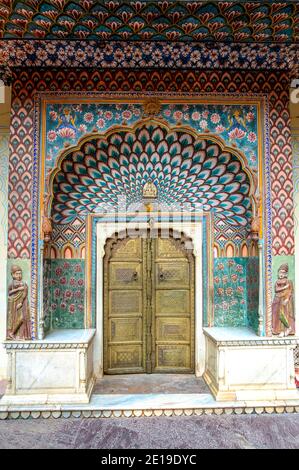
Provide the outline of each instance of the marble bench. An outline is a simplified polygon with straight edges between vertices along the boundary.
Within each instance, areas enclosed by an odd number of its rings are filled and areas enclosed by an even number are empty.
[[[213,327],[204,329],[206,345],[206,353],[204,379],[209,386],[215,398],[222,401],[251,400],[255,401],[262,400],[276,400],[299,399],[295,384],[294,349],[299,342],[299,337],[290,336],[285,338],[257,336],[254,332],[247,328],[238,328]]]
[[[5,394],[1,400],[2,404],[57,403],[88,403],[95,381],[93,371],[93,338],[96,330],[91,329],[79,330],[58,330],[50,332],[44,340],[28,341],[6,341],[5,346],[8,356],[8,365],[7,386]]]

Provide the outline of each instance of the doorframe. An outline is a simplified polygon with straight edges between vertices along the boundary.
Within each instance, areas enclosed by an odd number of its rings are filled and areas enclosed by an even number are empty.
[[[149,221],[142,222],[138,221],[117,222],[113,221],[100,221],[96,223],[96,333],[94,339],[94,353],[93,357],[94,363],[94,373],[97,378],[103,377],[104,373],[104,306],[103,302],[104,294],[104,266],[105,246],[108,239],[116,233],[128,231],[140,231],[148,229],[172,230],[176,233],[182,233],[193,241],[193,251],[195,267],[195,286],[194,290],[195,314],[195,377],[202,377],[205,367],[205,339],[203,329],[203,300],[202,291],[203,287],[202,270],[202,219],[192,222],[176,221],[154,221],[153,217]]]

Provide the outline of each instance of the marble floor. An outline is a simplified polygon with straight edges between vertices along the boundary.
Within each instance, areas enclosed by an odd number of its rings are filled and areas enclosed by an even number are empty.
[[[299,415],[295,414],[273,415],[247,415],[215,416],[168,417],[101,419],[76,418],[62,419],[37,419],[0,421],[0,449],[112,449],[299,449]]]
[[[135,374],[133,375],[106,375],[97,381],[93,391],[94,394],[149,394],[153,393],[166,394],[185,394],[196,393],[209,394],[210,390],[202,378],[198,378],[191,374]]]

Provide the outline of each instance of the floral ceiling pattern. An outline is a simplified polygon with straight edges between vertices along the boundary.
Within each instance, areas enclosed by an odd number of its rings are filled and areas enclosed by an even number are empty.
[[[215,69],[262,70],[291,70],[294,74],[299,64],[299,49],[297,44],[235,43],[225,43],[165,42],[146,41],[142,42],[109,41],[101,42],[97,41],[41,40],[28,40],[0,40],[0,71],[1,79],[6,72],[8,82],[10,76],[9,68],[24,67],[35,67],[102,68],[106,69],[133,68],[141,69],[148,68],[165,69],[174,68],[178,69],[187,68],[199,70]]]
[[[61,162],[61,169],[54,178],[53,187],[54,198],[52,208],[53,222],[67,224],[79,217],[92,213],[129,209],[134,210],[143,209],[143,190],[145,183],[151,180],[157,188],[157,202],[161,210],[176,210],[182,204],[188,204],[190,210],[195,209],[215,212],[219,218],[227,219],[234,225],[246,226],[251,216],[249,192],[250,188],[249,179],[238,158],[213,141],[199,136],[195,137],[185,130],[173,130],[155,123],[143,123],[134,130],[117,130],[106,138],[95,138],[82,145],[80,149],[72,152]]]
[[[100,2],[93,0],[32,0],[13,2],[9,0],[0,0],[0,78],[9,85],[12,80],[12,69],[19,67],[44,67],[133,68],[188,68],[199,69],[290,70],[295,77],[299,69],[299,4],[295,1],[236,2],[230,1],[142,1],[138,0],[122,1],[105,0]]]
[[[135,0],[127,1],[105,0],[101,2],[94,0],[30,0],[14,2],[10,0],[1,0],[0,5],[0,38],[51,39],[63,39],[126,40],[183,41],[265,42],[296,42],[299,38],[299,2],[275,1],[246,2],[220,1],[145,1]]]

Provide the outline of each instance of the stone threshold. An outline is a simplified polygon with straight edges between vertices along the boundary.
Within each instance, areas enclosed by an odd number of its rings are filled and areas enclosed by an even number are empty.
[[[185,416],[247,414],[299,413],[299,393],[298,391],[298,399],[293,400],[228,402],[215,401],[211,394],[164,394],[104,395],[93,394],[89,404],[40,404],[31,399],[31,403],[27,405],[1,405],[0,399],[0,420],[10,419],[65,418],[126,418],[170,416]]]

